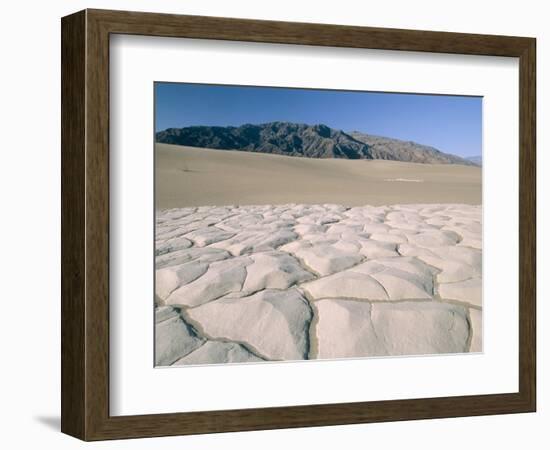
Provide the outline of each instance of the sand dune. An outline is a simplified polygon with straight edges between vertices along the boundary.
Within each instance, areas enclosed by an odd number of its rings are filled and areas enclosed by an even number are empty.
[[[203,149],[156,143],[155,154],[156,208],[168,208],[205,205],[306,203],[311,204],[335,203],[347,206],[416,203],[452,203],[481,204],[481,168],[471,166],[410,163],[376,160],[313,159],[234,151]]]

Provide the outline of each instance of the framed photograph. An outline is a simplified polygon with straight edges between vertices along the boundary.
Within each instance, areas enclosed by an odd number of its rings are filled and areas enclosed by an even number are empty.
[[[96,10],[87,10],[62,18],[62,431],[83,441],[527,412],[536,411],[535,260],[536,224],[535,38],[529,38]]]

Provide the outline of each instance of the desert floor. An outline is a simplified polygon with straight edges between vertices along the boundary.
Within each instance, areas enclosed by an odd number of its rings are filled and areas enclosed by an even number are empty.
[[[242,206],[206,206],[157,210],[156,220],[155,357],[159,366],[294,360],[475,352],[482,350],[481,239],[481,206],[445,203],[353,207],[335,204],[297,204]],[[187,198],[210,204],[217,192],[223,193],[223,201],[236,202],[238,191],[258,187],[263,172],[268,196],[277,185],[289,197],[295,188],[295,198],[317,195],[299,177],[301,164],[309,165],[311,161],[275,161],[275,165],[292,167],[289,177],[300,185],[286,185],[254,162],[270,160],[264,156],[243,154],[243,160],[249,160],[255,174],[251,183],[244,175],[251,169],[234,163],[235,154],[229,154],[223,171],[207,161],[210,153],[189,152],[189,169],[196,170],[203,186],[197,187],[181,173],[181,158],[176,157],[176,148],[161,148],[160,159],[166,162],[174,158],[173,168],[162,168],[163,182],[192,190],[171,199],[177,204]],[[426,185],[438,186],[443,192],[422,192],[413,181],[401,188],[401,199],[435,195],[446,198],[455,189],[430,167],[419,167],[405,175],[389,163],[361,164],[356,167],[392,167],[383,175],[374,170],[363,178],[348,164],[326,164],[319,160],[316,175],[327,174],[327,167],[338,167],[340,176],[349,175],[342,183],[359,191],[367,186],[379,186],[372,192],[353,192],[355,201],[394,197],[398,192],[394,183],[381,181],[386,177],[424,177]],[[475,202],[475,175],[465,168],[448,167],[462,176],[453,182],[463,203],[468,196]],[[229,183],[231,177],[244,177],[242,183]],[[214,156],[224,160],[226,153],[214,151]],[[314,181],[320,190],[324,189],[322,179]],[[303,178],[314,180],[314,175],[303,173]],[[166,195],[161,193],[162,202],[170,204]],[[204,172],[213,174],[208,184]],[[231,184],[235,189],[225,192]]]
[[[155,358],[159,366],[426,354],[481,352],[481,168],[453,165],[430,165],[384,161],[321,160],[232,151],[213,150],[156,144],[156,239]]]
[[[308,204],[324,204],[328,203],[351,206],[417,203],[448,203],[481,204],[481,168],[472,166],[450,165],[437,165],[382,161],[298,158],[247,152],[201,149],[163,144],[156,144],[155,155],[156,208],[170,208],[211,205],[248,205],[297,203]]]

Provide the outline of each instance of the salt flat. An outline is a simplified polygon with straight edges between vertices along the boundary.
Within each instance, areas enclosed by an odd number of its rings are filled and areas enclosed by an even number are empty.
[[[247,205],[299,203],[316,204],[330,203],[351,206],[414,203],[450,203],[481,204],[481,167],[450,164],[425,164],[378,160],[317,159],[235,151],[206,149],[164,144],[155,144],[155,200],[157,208],[171,208],[206,205],[235,204]]]
[[[477,352],[482,350],[482,302],[481,207],[477,205],[442,203],[405,204],[386,206],[345,206],[338,204],[302,204],[185,207],[158,210],[156,217],[156,241],[155,352],[157,366],[270,361]]]

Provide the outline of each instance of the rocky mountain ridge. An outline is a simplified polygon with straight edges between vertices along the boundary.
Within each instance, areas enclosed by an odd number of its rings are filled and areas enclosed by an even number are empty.
[[[434,148],[413,142],[371,135],[355,131],[349,133],[320,124],[312,125],[284,122],[271,122],[262,124],[246,124],[238,127],[202,126],[193,126],[181,128],[170,128],[156,133],[156,142],[160,143],[225,150],[235,150],[311,158],[371,159],[378,159],[433,164],[452,164],[475,165],[474,163],[463,158],[442,152]]]

